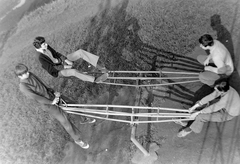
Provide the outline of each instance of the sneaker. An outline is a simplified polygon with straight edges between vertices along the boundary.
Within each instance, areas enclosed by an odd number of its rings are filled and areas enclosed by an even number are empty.
[[[81,140],[79,141],[75,141],[75,143],[84,149],[88,149],[89,148],[89,144],[84,142]]]
[[[106,80],[107,80],[108,76],[108,73],[104,73],[104,74],[95,79],[94,83],[95,82],[96,83],[100,83]]]
[[[173,120],[174,122],[175,123],[185,127],[186,125],[187,127],[187,122],[184,122],[180,120]]]
[[[96,121],[96,119],[85,118],[83,121],[80,121],[80,124],[87,124],[88,123],[89,124],[97,122]]]
[[[192,132],[192,130],[189,131],[184,130],[180,131],[177,135],[180,139],[181,138],[186,136]]]

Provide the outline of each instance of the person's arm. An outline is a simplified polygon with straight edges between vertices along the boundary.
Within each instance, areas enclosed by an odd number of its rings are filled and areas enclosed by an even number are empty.
[[[206,96],[199,101],[193,106],[190,108],[189,109],[190,114],[191,113],[197,108],[201,106],[206,104],[219,96],[218,92],[214,91],[212,93]]]
[[[54,66],[50,64],[50,63],[44,60],[43,58],[39,58],[40,63],[41,63],[43,68],[51,75],[54,77],[58,77],[58,75],[59,69],[58,71],[55,67],[54,69]]]
[[[225,96],[224,94],[223,98],[222,96],[219,101],[207,107],[200,111],[202,112],[199,113],[211,113],[216,112],[222,109],[223,108],[227,108],[228,105],[230,105],[228,104],[232,102],[230,98],[229,100],[229,95],[227,92]]]
[[[56,58],[62,62],[63,62],[68,58],[66,57],[60,53],[56,51],[51,47],[48,45],[48,48],[51,52],[54,58]]]
[[[199,101],[200,104],[202,105],[206,104],[211,101],[218,97],[219,96],[220,96],[219,92],[218,92],[214,90],[212,93],[206,96]]]
[[[226,68],[224,63],[221,58],[217,57],[213,57],[212,59],[214,63],[216,66],[216,67],[209,66],[205,67],[205,71],[206,70],[217,73],[218,74],[225,74],[226,72]]]
[[[33,99],[37,101],[42,104],[51,104],[54,102],[44,97],[39,95],[33,91],[30,87],[24,84],[20,84],[20,91],[26,96],[31,99]]]

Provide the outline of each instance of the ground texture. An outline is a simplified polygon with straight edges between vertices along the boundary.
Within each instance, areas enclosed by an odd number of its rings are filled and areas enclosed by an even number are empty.
[[[33,37],[43,35],[56,50],[66,55],[80,48],[84,49],[99,56],[101,61],[110,70],[167,70],[200,72],[202,68],[196,61],[196,47],[200,36],[205,33],[209,33],[222,42],[229,50],[234,60],[236,69],[230,80],[232,86],[240,93],[239,59],[240,49],[239,33],[240,23],[239,0],[224,1],[220,0],[175,0],[171,1],[165,0],[151,0],[147,1],[141,0],[81,0],[72,0],[68,3],[64,0],[59,0],[38,9],[26,16],[19,22],[15,32],[4,45],[1,58],[0,83],[1,96],[0,101],[1,108],[0,125],[0,155],[1,163],[8,164],[12,163],[19,164],[31,163],[38,164],[42,163],[51,164],[55,163],[66,164],[130,164],[137,149],[130,141],[131,126],[129,124],[99,120],[93,125],[80,125],[78,116],[71,116],[72,120],[83,134],[83,138],[89,142],[90,146],[89,150],[84,150],[74,144],[69,136],[56,120],[52,118],[33,101],[29,101],[19,92],[17,79],[13,72],[16,63],[21,62],[29,66],[30,70],[49,83],[55,89],[60,91],[73,100],[79,103],[133,105],[139,100],[141,106],[157,106],[183,109],[189,107],[200,98],[210,92],[210,88],[199,83],[194,83],[168,86],[144,88],[140,89],[128,87],[108,86],[101,84],[94,84],[83,82],[75,78],[63,79],[50,77],[41,67],[35,53],[32,43]],[[156,151],[158,158],[154,164],[235,164],[240,162],[239,117],[226,123],[214,123],[206,124],[201,134],[191,134],[184,138],[178,138],[177,133],[181,127],[171,122],[167,123],[142,124],[137,126],[136,139],[148,150],[151,143],[155,143],[160,147]],[[79,61],[74,64],[75,69],[89,71],[85,62]],[[218,28],[213,28],[210,22],[218,22]],[[218,21],[216,14],[220,16],[221,22]]]

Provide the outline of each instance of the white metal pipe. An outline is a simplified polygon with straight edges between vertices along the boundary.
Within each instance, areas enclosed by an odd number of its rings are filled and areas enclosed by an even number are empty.
[[[142,80],[149,80],[154,79],[158,80],[159,78],[159,80],[168,79],[192,79],[197,78],[197,79],[200,77],[196,76],[189,76],[187,77],[108,77],[108,79],[122,79],[135,80],[139,80],[137,79]]]
[[[143,156],[150,156],[150,154],[145,150],[147,149],[144,149],[142,145],[137,141],[135,137],[136,125],[134,125],[132,126],[131,135],[131,141],[138,147],[140,151],[143,151],[141,152],[145,155]]]
[[[179,84],[192,83],[201,81],[199,80],[192,80],[190,81],[178,82],[166,83],[162,84],[164,83],[158,84],[151,84],[139,85],[129,84],[115,83],[105,82],[101,82],[101,84],[106,84],[113,85],[122,86],[137,87],[142,87],[157,86],[161,86],[172,85]]]
[[[95,114],[104,115],[122,116],[137,117],[158,117],[162,118],[177,117],[190,117],[190,114],[176,113],[159,113],[161,114],[155,113],[134,113],[136,114],[132,113],[118,112],[113,112],[109,113],[102,111],[104,112],[98,111],[91,111],[91,108],[90,110],[82,109],[84,110],[79,109],[81,110],[67,110],[65,111],[79,112]]]
[[[197,75],[200,73],[192,72],[180,72],[166,71],[107,71],[110,73],[137,73],[135,74],[140,73],[158,73],[173,74],[188,74]]]
[[[76,112],[70,111],[66,111],[67,113],[79,115],[93,118],[106,120],[120,122],[132,124],[147,123],[161,123],[166,122],[181,121],[188,121],[193,120],[188,118],[180,119],[176,119],[178,118],[174,119],[162,120],[144,121],[139,120],[129,121],[120,119],[116,119],[103,117],[93,115],[87,114]]]
[[[159,110],[174,111],[184,112],[188,112],[188,110],[184,109],[171,108],[161,107],[156,107],[140,106],[134,106],[120,105],[116,105],[100,104],[67,104],[68,107],[101,107],[116,108],[129,108],[129,109],[133,108],[142,109],[155,110]]]

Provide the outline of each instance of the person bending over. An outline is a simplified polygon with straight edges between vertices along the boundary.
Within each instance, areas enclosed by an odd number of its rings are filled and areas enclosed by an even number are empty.
[[[32,73],[28,71],[28,67],[26,65],[19,63],[21,64],[16,65],[15,69],[15,73],[20,79],[19,87],[21,92],[27,97],[31,99],[33,99],[40,103],[42,107],[46,111],[61,123],[61,124],[69,134],[74,140],[76,144],[85,149],[89,148],[89,144],[86,142],[82,141],[81,137],[80,132],[70,121],[67,116],[67,115],[57,104],[59,101],[60,97],[66,100],[67,98],[59,93],[60,92],[55,92],[52,88],[48,87],[45,83]],[[85,123],[93,123],[97,120],[91,119],[87,118]]]
[[[204,83],[210,86],[212,86],[215,82],[217,80],[222,78],[226,78],[230,76],[234,70],[234,67],[232,59],[230,54],[226,47],[220,42],[218,40],[214,40],[211,35],[207,34],[205,34],[199,38],[200,47],[205,50],[209,50],[211,54],[207,55],[199,55],[197,58],[198,61],[205,66],[204,68],[204,72],[199,73],[199,79]]]
[[[40,36],[39,36],[34,39],[33,44],[36,50],[39,54],[39,60],[41,64],[43,69],[45,69],[48,73],[54,77],[68,77],[73,76],[78,78],[84,81],[93,82],[94,82],[98,83],[106,80],[108,76],[107,69],[97,64],[98,62],[99,57],[95,55],[81,49],[68,55],[66,57],[56,51],[50,46],[45,42],[45,38]],[[92,65],[100,70],[104,74],[98,77],[95,77],[82,73],[75,69],[72,69],[73,61],[80,59],[80,58],[86,61]]]
[[[178,133],[178,137],[184,137],[192,132],[199,133],[200,133],[203,127],[204,123],[209,121],[214,122],[223,122],[228,121],[239,115],[240,115],[240,99],[239,95],[235,89],[230,86],[228,80],[224,79],[223,79],[216,81],[216,82],[214,86],[214,91],[210,94],[206,96],[199,101],[189,109],[189,113],[191,113],[190,119],[191,118],[194,120],[191,124],[184,128]],[[196,111],[197,108],[207,104],[215,99],[219,99],[219,100],[212,104],[204,108],[200,111]],[[188,124],[185,122],[178,121],[180,122],[177,122],[183,126],[185,126]]]

